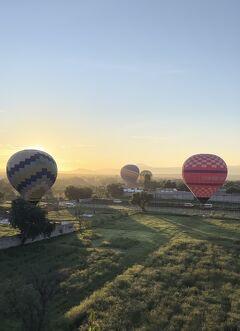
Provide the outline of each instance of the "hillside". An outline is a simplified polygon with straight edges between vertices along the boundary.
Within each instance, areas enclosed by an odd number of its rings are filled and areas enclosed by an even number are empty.
[[[240,225],[239,221],[228,221],[198,217],[146,215],[142,214],[128,215],[122,212],[108,210],[96,215],[91,222],[84,223],[84,228],[81,232],[15,249],[0,252],[1,283],[0,289],[3,294],[0,304],[1,330],[20,331],[23,323],[32,323],[39,324],[39,313],[43,296],[46,300],[45,330],[90,330],[94,327],[99,330],[237,330],[240,321],[239,310],[240,278],[239,245]]]

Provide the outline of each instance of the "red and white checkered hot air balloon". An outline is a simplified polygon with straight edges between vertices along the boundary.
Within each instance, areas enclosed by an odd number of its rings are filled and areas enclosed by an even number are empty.
[[[202,203],[206,203],[210,197],[214,195],[224,183],[227,177],[228,170],[226,164],[223,159],[215,155],[211,154],[196,154],[187,159],[183,165],[182,173],[183,179],[185,183],[197,199]]]

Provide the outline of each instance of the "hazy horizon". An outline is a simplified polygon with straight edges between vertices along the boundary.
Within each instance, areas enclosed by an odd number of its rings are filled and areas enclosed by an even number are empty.
[[[82,177],[87,176],[85,177],[97,176],[110,177],[112,176],[121,178],[120,173],[120,168],[102,168],[94,169],[80,168],[76,168],[78,169],[73,169],[65,171],[58,171],[58,178],[66,177]],[[150,170],[153,174],[153,179],[160,178],[182,179],[182,166],[172,167],[156,167],[140,163],[136,165],[139,167],[140,171],[145,170]],[[240,180],[240,165],[235,166],[235,165],[231,166],[231,164],[228,168],[228,180]],[[5,169],[0,169],[0,175],[4,178],[6,177],[6,173]]]

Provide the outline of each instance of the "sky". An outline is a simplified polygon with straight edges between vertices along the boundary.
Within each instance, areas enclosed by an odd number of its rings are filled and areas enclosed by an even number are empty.
[[[4,168],[9,157],[16,151],[30,147],[44,149],[54,157],[60,170],[118,168],[127,163],[142,163],[157,167],[179,167],[190,155],[198,153],[212,153],[221,156],[228,165],[240,165],[239,143],[240,101],[240,38],[240,22],[239,18],[240,4],[238,0],[52,0],[31,1],[22,0],[0,1],[0,168]]]

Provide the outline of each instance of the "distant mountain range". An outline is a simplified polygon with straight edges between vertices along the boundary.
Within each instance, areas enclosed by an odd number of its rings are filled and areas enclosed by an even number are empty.
[[[181,178],[182,168],[180,167],[152,167],[148,165],[142,164],[137,164],[138,168],[139,166],[140,171],[145,170],[150,170],[153,174],[155,177],[174,178]],[[59,173],[66,176],[78,176],[82,175],[89,176],[95,176],[99,175],[106,176],[119,176],[120,169],[112,168],[107,168],[92,170],[87,169],[83,168],[80,168],[75,170],[64,172]],[[238,166],[230,166],[228,167],[229,171],[229,174],[228,179],[232,179],[235,180],[240,179],[240,165]]]

